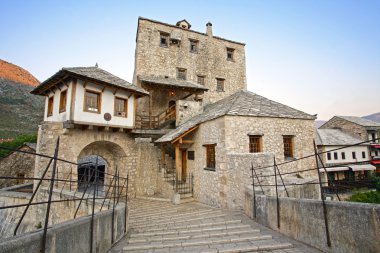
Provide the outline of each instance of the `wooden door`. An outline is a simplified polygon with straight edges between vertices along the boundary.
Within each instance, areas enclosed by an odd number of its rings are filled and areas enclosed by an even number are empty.
[[[186,181],[187,171],[187,150],[185,149],[180,150],[182,151],[182,168],[181,175],[182,181]]]

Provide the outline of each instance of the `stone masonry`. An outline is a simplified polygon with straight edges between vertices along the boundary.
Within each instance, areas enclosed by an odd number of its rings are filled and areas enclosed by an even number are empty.
[[[140,75],[167,76],[175,79],[177,75],[177,68],[181,68],[186,69],[186,80],[197,84],[197,75],[201,75],[205,77],[205,87],[209,89],[204,95],[203,101],[207,104],[214,102],[228,96],[241,89],[246,89],[245,58],[244,44],[217,37],[212,35],[212,24],[208,25],[208,33],[199,32],[180,27],[142,18],[139,18],[136,42],[135,63],[134,79],[133,83],[140,85],[138,77]],[[176,38],[180,40],[179,44],[175,44],[168,42],[168,47],[160,46],[160,33],[165,33],[169,35],[169,38]],[[216,78],[224,79],[224,91],[216,91]],[[190,52],[190,39],[198,42],[198,48],[196,52]],[[227,60],[227,48],[233,49],[233,60]],[[147,102],[145,104],[139,101],[139,105],[147,105]],[[144,98],[140,101],[147,101],[148,98]],[[140,106],[139,110],[145,109]]]

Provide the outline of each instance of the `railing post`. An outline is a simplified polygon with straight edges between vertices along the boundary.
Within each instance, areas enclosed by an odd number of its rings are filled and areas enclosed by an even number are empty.
[[[276,200],[277,206],[276,204],[277,210],[277,227],[280,228],[280,208],[278,192],[277,181],[276,165],[275,156],[274,159],[274,168],[275,184],[276,196]]]
[[[25,216],[29,208],[31,203],[33,202],[34,198],[37,193],[40,186],[41,185],[44,178],[53,160],[53,158],[51,158],[42,175],[41,178],[38,183],[35,190],[32,195],[28,203],[28,204],[24,210],[22,215],[19,220],[18,223],[15,228],[13,235],[15,236],[19,227]]]
[[[281,180],[284,188],[287,195],[288,198],[289,196],[289,194],[285,185],[281,174],[276,162],[276,160],[274,160],[275,166],[277,170]]]
[[[115,181],[119,179],[116,178],[117,176],[117,168],[115,172],[115,180],[113,190],[113,200],[112,215],[112,219],[111,236],[111,244],[115,243],[114,242],[114,232],[115,212],[116,193],[116,184],[118,183]]]
[[[49,219],[51,203],[54,185],[54,181],[57,163],[58,154],[60,138],[58,137],[56,144],[54,155],[54,159],[53,164],[52,173],[50,185],[48,201],[47,206],[45,221],[43,234],[42,241],[42,253],[45,253],[46,251],[46,247],[47,231]]]
[[[128,202],[128,180],[129,174],[127,174],[126,183],[126,189],[125,204],[125,212],[124,227],[124,233],[128,232],[127,231],[127,224],[128,208],[128,204],[127,206]]]
[[[313,141],[315,156],[317,168],[317,172],[318,176],[320,189],[321,193],[321,197],[323,210],[324,220],[325,224],[326,238],[327,243],[328,247],[331,247],[331,242],[329,232],[328,222],[327,215],[327,210],[324,198],[323,190],[322,189],[322,185],[321,176],[319,172],[319,166],[317,154],[317,148],[315,142],[316,141]]]
[[[251,164],[251,170],[252,184],[253,196],[252,194],[253,198],[252,200],[253,202],[253,215],[256,220],[256,203],[255,188],[254,176],[253,169],[254,171],[253,164],[252,162]]]
[[[95,178],[93,182],[93,192],[92,209],[91,219],[90,232],[90,253],[94,252],[93,251],[93,243],[94,231],[93,233],[94,227],[94,222],[95,204],[95,198],[97,191],[97,186],[96,188],[97,180],[98,162],[98,155],[96,156],[95,171]]]

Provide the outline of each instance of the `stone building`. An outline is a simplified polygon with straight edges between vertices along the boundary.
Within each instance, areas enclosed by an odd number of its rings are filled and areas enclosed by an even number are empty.
[[[15,177],[17,179],[0,179],[0,188],[8,187],[10,186],[32,182],[32,180],[26,178],[33,178],[34,172],[35,157],[33,154],[23,153],[24,152],[36,153],[36,143],[26,143],[18,148],[19,152],[15,151],[4,157],[0,161],[0,176]]]
[[[222,38],[213,35],[211,22],[206,24],[206,33],[190,30],[191,25],[185,20],[179,21],[176,25],[172,25],[139,17],[136,41],[135,63],[134,78],[133,83],[149,91],[149,97],[144,98],[139,101],[138,114],[146,116],[155,117],[175,104],[176,100],[191,100],[202,101],[206,104],[215,102],[232,94],[241,89],[246,89],[245,58],[245,44]]]
[[[273,165],[274,157],[278,163],[292,160],[313,153],[313,126],[315,117],[250,92],[246,88],[244,44],[213,36],[211,23],[207,24],[205,33],[190,30],[190,23],[182,19],[175,26],[139,17],[136,42],[135,67],[133,85],[97,67],[79,68],[64,68],[33,90],[34,94],[46,96],[45,119],[39,130],[37,152],[52,155],[58,137],[60,137],[59,156],[75,163],[86,160],[93,155],[102,157],[105,173],[111,176],[117,169],[121,176],[130,175],[130,196],[147,196],[155,195],[169,199],[175,193],[192,193],[197,200],[210,205],[232,208],[243,208],[245,186],[250,186],[249,170],[252,165],[262,166]],[[281,166],[282,171],[297,171],[314,166],[314,159],[305,159]],[[65,176],[74,171],[78,176],[78,168],[59,163],[61,173]],[[36,176],[40,176],[48,158],[36,158]],[[305,180],[315,180],[316,174],[312,172],[304,172],[297,175]],[[294,196],[319,195],[313,190],[307,194],[301,190],[294,190]],[[110,183],[110,177],[104,177],[104,183]],[[272,169],[260,173],[273,173]],[[296,180],[288,176],[284,180]]]

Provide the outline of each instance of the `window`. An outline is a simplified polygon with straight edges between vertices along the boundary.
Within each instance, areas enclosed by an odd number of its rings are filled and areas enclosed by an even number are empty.
[[[91,112],[100,113],[100,100],[101,94],[97,92],[85,90],[85,106],[84,111]]]
[[[253,136],[249,136],[249,152],[252,153],[257,153],[262,152],[262,136],[256,135],[251,135]]]
[[[186,80],[186,69],[178,68],[177,69],[177,79],[182,80]]]
[[[352,152],[352,159],[356,159],[356,153],[354,152]]]
[[[66,110],[67,94],[67,90],[63,90],[65,91],[61,91],[60,96],[59,111],[60,112],[65,112]]]
[[[370,136],[371,134],[371,141],[374,142],[375,142],[376,137],[375,133],[371,133]]]
[[[190,40],[190,52],[194,53],[198,53],[198,41],[196,40]]]
[[[19,173],[18,172],[17,177],[16,183],[19,184],[23,184],[25,179],[25,174],[23,173]]]
[[[195,158],[195,151],[188,151],[188,160],[194,160]]]
[[[378,151],[375,151],[375,156],[378,156]]]
[[[163,47],[168,47],[169,38],[169,34],[167,33],[160,33],[160,46]]]
[[[220,92],[224,91],[224,79],[220,79],[218,78],[216,79],[217,83],[216,91]]]
[[[201,85],[205,85],[205,76],[199,75],[197,77],[197,83]]]
[[[293,150],[293,136],[283,136],[284,150],[284,154],[285,158],[292,158],[294,157]]]
[[[216,144],[210,144],[208,145],[204,145],[206,149],[206,167],[210,169],[214,169],[215,171],[215,148]]]
[[[227,48],[227,60],[232,61],[234,60],[234,49],[232,48]]]
[[[366,152],[364,150],[362,153],[362,158],[366,158]]]
[[[342,160],[345,160],[345,152],[341,152],[341,156]]]
[[[334,152],[334,160],[338,160],[338,153],[336,152]]]
[[[331,160],[331,153],[329,151],[327,154],[327,160]]]
[[[54,100],[54,96],[50,97],[49,96],[48,103],[48,108],[47,115],[48,117],[53,115],[53,108]]]
[[[115,110],[115,116],[127,117],[128,105],[128,100],[123,98],[115,97],[115,107],[114,112]]]

